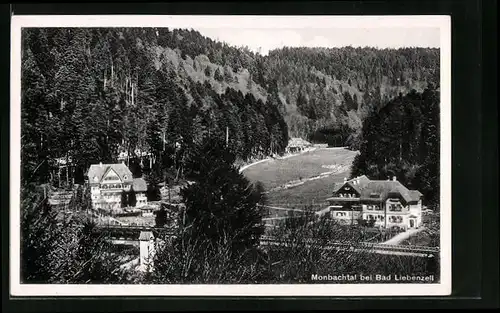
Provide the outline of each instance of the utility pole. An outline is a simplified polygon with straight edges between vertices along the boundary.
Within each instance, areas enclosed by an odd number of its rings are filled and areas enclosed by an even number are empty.
[[[381,208],[383,208],[384,212],[384,223],[386,229],[387,227],[387,210],[385,206],[383,206],[383,203],[382,200],[380,204]]]

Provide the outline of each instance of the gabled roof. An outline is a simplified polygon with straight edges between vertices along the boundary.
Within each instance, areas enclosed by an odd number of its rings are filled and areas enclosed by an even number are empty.
[[[133,187],[134,191],[139,192],[146,192],[147,190],[147,185],[144,179],[142,178],[134,178],[133,181]]]
[[[365,187],[370,181],[367,176],[363,175],[362,176],[356,177],[352,179],[345,181],[346,182],[336,184],[334,188],[334,193],[341,189],[343,186],[347,184],[354,189],[360,194]]]
[[[417,202],[423,195],[417,190],[409,190],[397,180],[370,180],[364,175],[344,182],[345,183],[336,184],[334,188],[334,193],[338,192],[341,188],[347,184],[354,189],[361,195],[360,198],[361,201],[368,200],[384,200],[391,195],[396,197],[401,196],[405,202]]]
[[[97,177],[97,182],[101,182],[104,176],[111,170],[115,172],[123,182],[127,182],[132,183],[132,174],[126,165],[122,163],[118,163],[116,164],[92,164],[89,169],[87,173],[89,183],[94,183],[94,177]]]
[[[410,196],[414,199],[420,199],[423,195],[422,193],[417,190],[409,190]]]

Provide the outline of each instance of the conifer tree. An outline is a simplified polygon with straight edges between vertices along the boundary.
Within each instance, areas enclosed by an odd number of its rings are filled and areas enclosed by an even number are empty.
[[[136,193],[134,189],[132,185],[128,193],[128,206],[133,207],[135,207],[137,203],[136,194]]]
[[[129,206],[128,200],[128,196],[126,191],[124,190],[122,190],[121,195],[121,208],[125,208],[125,207]]]
[[[223,141],[216,139],[207,139],[203,145],[196,154],[190,158],[191,166],[196,182],[182,189],[181,194],[186,207],[185,223],[184,227],[191,226],[188,236],[202,240],[206,240],[214,244],[225,236],[230,239],[232,248],[238,250],[258,244],[260,236],[263,232],[262,218],[263,214],[260,204],[265,202],[262,186],[258,184],[253,186],[238,170],[233,164],[234,156],[225,146]]]
[[[217,68],[214,75],[214,79],[220,82],[222,82],[224,78],[221,73],[219,68]]]

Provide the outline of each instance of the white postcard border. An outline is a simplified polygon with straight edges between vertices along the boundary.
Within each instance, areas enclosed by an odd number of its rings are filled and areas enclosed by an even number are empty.
[[[54,15],[18,16],[13,15],[11,23],[11,43],[10,166],[10,290],[11,296],[434,296],[451,294],[451,127],[451,16],[190,16],[130,15],[58,16]],[[292,285],[268,284],[242,285],[72,285],[20,284],[20,277],[20,128],[21,74],[21,31],[22,27],[122,27],[217,28],[223,27],[232,28],[355,28],[364,27],[371,28],[406,27],[440,28],[440,86],[441,94],[440,119],[441,141],[440,160],[440,212],[441,216],[440,227],[440,283],[436,284],[296,284]]]

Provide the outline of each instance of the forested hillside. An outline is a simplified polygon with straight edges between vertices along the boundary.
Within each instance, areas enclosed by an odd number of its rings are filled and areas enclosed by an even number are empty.
[[[439,115],[439,89],[431,86],[420,93],[413,90],[405,96],[401,95],[389,102],[384,108],[377,112],[372,112],[365,120],[363,124],[360,154],[355,158],[352,168],[352,176],[366,175],[373,179],[386,179],[395,175],[406,186],[411,189],[417,189],[424,194],[425,201],[429,204],[436,204],[439,200],[439,178],[440,174],[439,167],[440,132]]]
[[[287,112],[285,116],[292,136],[306,137],[311,141],[328,142],[334,145],[349,145],[356,149],[360,149],[358,139],[363,121],[371,111],[380,109],[391,99],[402,93],[408,92],[412,89],[422,92],[428,83],[439,84],[439,50],[415,48],[377,50],[373,48],[358,48],[347,47],[330,49],[320,48],[287,48],[271,52],[266,63],[267,77],[275,80],[286,104]]]
[[[117,162],[118,153],[125,150],[132,154],[138,149],[152,153],[156,167],[182,172],[190,152],[207,137],[229,138],[228,145],[240,160],[282,152],[288,143],[288,129],[273,97],[257,97],[246,91],[259,88],[248,79],[242,87],[238,78],[245,77],[245,71],[235,74],[229,69],[221,73],[222,67],[209,62],[206,56],[182,59],[182,53],[161,45],[163,35],[154,29],[81,29],[30,29],[23,32],[22,84],[22,138],[23,178],[28,179],[33,172],[41,182],[49,180],[51,164],[56,158],[66,158],[77,165],[77,177],[83,180],[83,173],[91,163],[106,162]]]
[[[324,142],[328,141],[336,145],[348,144],[359,148],[358,138],[364,118],[374,109],[378,109],[400,93],[406,93],[413,89],[423,91],[429,83],[439,86],[439,49],[415,48],[392,49],[358,48],[349,47],[339,48],[286,48],[270,51],[268,57],[253,53],[244,47],[238,49],[202,36],[197,31],[161,29],[159,33],[161,45],[181,50],[181,57],[189,59],[198,55],[206,55],[212,63],[223,65],[228,72],[239,73],[242,69],[244,74],[241,80],[254,82],[265,89],[256,88],[251,91],[257,98],[265,97],[266,93],[278,99],[280,107],[288,126],[290,137],[302,137],[313,141]]]
[[[33,173],[42,182],[50,177],[50,161],[60,157],[70,159],[77,165],[77,176],[82,177],[89,164],[99,162],[115,162],[119,152],[124,150],[132,154],[137,148],[151,153],[157,166],[187,173],[190,169],[185,169],[190,153],[207,137],[229,138],[229,146],[241,161],[283,152],[289,137],[299,136],[317,142],[328,142],[335,145],[350,145],[358,149],[363,121],[370,112],[378,110],[388,101],[399,94],[414,89],[421,92],[429,83],[439,83],[439,49],[401,49],[345,48],[335,49],[287,48],[271,51],[268,56],[257,55],[245,48],[232,47],[203,36],[192,30],[170,30],[166,28],[117,28],[101,29],[81,28],[24,29],[23,34],[22,85],[22,154],[24,179]]]

